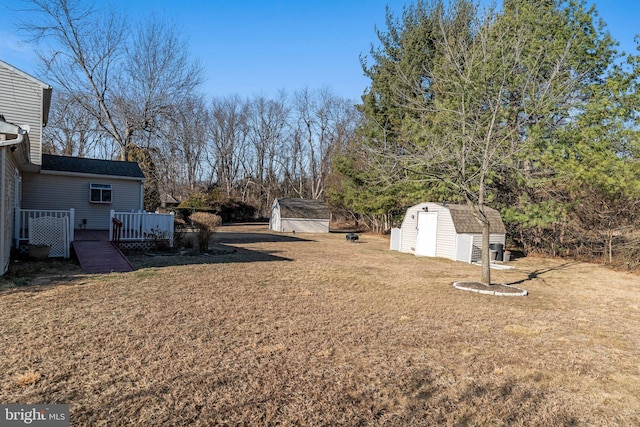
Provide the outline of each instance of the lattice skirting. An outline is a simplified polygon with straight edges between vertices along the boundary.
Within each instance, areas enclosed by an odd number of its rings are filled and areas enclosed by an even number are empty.
[[[158,240],[152,241],[146,240],[148,241],[133,241],[121,242],[117,245],[120,249],[124,251],[131,250],[141,250],[146,251],[160,248],[169,246],[169,240]]]
[[[120,249],[124,251],[129,250],[141,250],[146,251],[151,249],[152,245],[152,243],[147,241],[141,241],[137,242],[121,242],[117,245]]]

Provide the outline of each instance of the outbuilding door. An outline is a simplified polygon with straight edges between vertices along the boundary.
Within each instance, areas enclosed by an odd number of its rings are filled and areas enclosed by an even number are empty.
[[[415,250],[415,254],[419,256],[427,256],[436,257],[437,218],[437,212],[419,212],[418,215],[417,234],[417,238]]]

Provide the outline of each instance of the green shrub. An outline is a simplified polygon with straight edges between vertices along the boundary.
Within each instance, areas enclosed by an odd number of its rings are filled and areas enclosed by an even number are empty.
[[[209,242],[214,233],[216,228],[222,224],[222,220],[220,216],[214,214],[203,212],[196,212],[190,215],[191,224],[197,229],[197,235],[199,250],[204,253],[208,248]]]

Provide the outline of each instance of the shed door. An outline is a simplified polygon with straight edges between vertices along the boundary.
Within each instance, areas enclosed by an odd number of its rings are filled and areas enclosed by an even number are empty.
[[[423,256],[428,256],[435,257],[436,255],[437,216],[437,212],[418,212],[417,238],[415,252],[416,255]]]

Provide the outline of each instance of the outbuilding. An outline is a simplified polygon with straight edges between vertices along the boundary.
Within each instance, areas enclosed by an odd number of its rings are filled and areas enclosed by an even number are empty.
[[[391,249],[406,253],[412,253],[417,256],[441,257],[470,263],[480,261],[481,257],[482,237],[482,226],[473,216],[467,205],[447,204],[424,202],[408,208],[402,223],[401,228],[392,230]],[[499,213],[494,209],[486,207],[485,211],[490,223],[490,244],[496,248],[504,248],[506,236],[506,229]]]
[[[299,199],[291,198],[283,198],[281,199],[275,199],[271,209],[271,213],[269,225],[269,229],[273,231],[284,232],[329,233],[330,213],[329,209],[324,201],[318,200]]]

